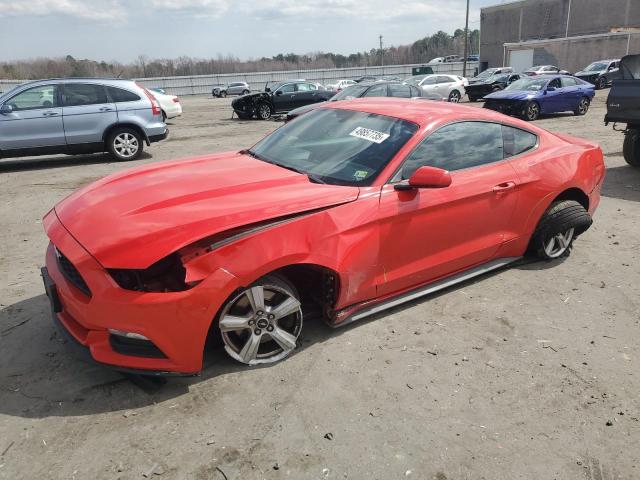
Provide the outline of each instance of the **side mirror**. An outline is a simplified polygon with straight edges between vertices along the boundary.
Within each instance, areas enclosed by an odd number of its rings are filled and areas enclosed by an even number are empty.
[[[279,90],[275,92],[276,97],[277,96],[280,96],[284,93],[280,90]]]
[[[0,107],[0,114],[8,114],[12,112],[13,110],[12,106],[8,104],[5,104]]]
[[[548,92],[555,91],[556,89],[555,87],[549,86],[551,87],[547,87],[546,91]]]
[[[451,185],[452,181],[451,174],[447,171],[439,168],[428,166],[424,166],[417,169],[411,176],[407,182],[403,182],[395,185],[395,190],[407,190],[417,188],[445,188]]]

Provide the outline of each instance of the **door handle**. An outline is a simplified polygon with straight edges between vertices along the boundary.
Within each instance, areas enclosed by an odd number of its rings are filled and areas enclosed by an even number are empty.
[[[54,116],[58,115],[58,112],[52,111],[48,111],[50,112],[43,112],[42,116]]]
[[[493,192],[498,193],[502,193],[513,189],[516,187],[516,183],[512,181],[508,181],[510,182],[505,182],[497,185],[493,187]]]
[[[99,111],[104,112],[110,111],[113,109],[109,107],[101,107],[99,110]]]

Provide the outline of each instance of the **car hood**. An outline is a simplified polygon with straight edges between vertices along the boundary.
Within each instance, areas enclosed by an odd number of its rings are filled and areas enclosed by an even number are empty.
[[[537,97],[536,92],[527,91],[509,90],[502,90],[497,92],[491,93],[483,98],[489,99],[500,100],[525,100]]]
[[[357,187],[339,186],[311,183],[307,176],[234,152],[159,163],[130,170],[106,177],[77,191],[56,206],[55,211],[61,223],[84,248],[106,268],[145,268],[181,248],[206,237],[227,230],[267,220],[346,203],[356,200],[360,191]]]

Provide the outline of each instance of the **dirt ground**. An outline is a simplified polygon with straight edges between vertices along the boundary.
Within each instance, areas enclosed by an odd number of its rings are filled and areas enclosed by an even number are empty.
[[[184,116],[170,122],[171,138],[148,149],[141,161],[114,164],[106,155],[0,160],[0,479],[297,479],[444,479],[627,480],[640,478],[640,173],[627,166],[622,157],[622,135],[603,125],[606,93],[600,90],[587,116],[557,115],[539,120],[536,125],[598,141],[606,154],[607,176],[594,226],[576,242],[572,255],[562,262],[521,264],[337,331],[318,323],[306,323],[304,346],[285,362],[263,368],[245,368],[215,351],[201,377],[173,379],[159,389],[142,389],[113,371],[80,362],[55,333],[39,273],[47,240],[40,219],[55,203],[74,190],[104,175],[139,164],[249,146],[281,123],[231,120],[230,99],[183,98]]]

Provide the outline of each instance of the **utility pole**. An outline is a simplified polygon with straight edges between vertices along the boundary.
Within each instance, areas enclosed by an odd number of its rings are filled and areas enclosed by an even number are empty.
[[[380,55],[381,59],[381,65],[383,68],[384,64],[384,59],[383,40],[383,36],[379,34]]]
[[[467,62],[468,52],[468,32],[469,10],[469,4],[470,0],[467,0],[466,5],[466,15],[464,35],[464,48],[463,71],[463,77],[466,77]]]

